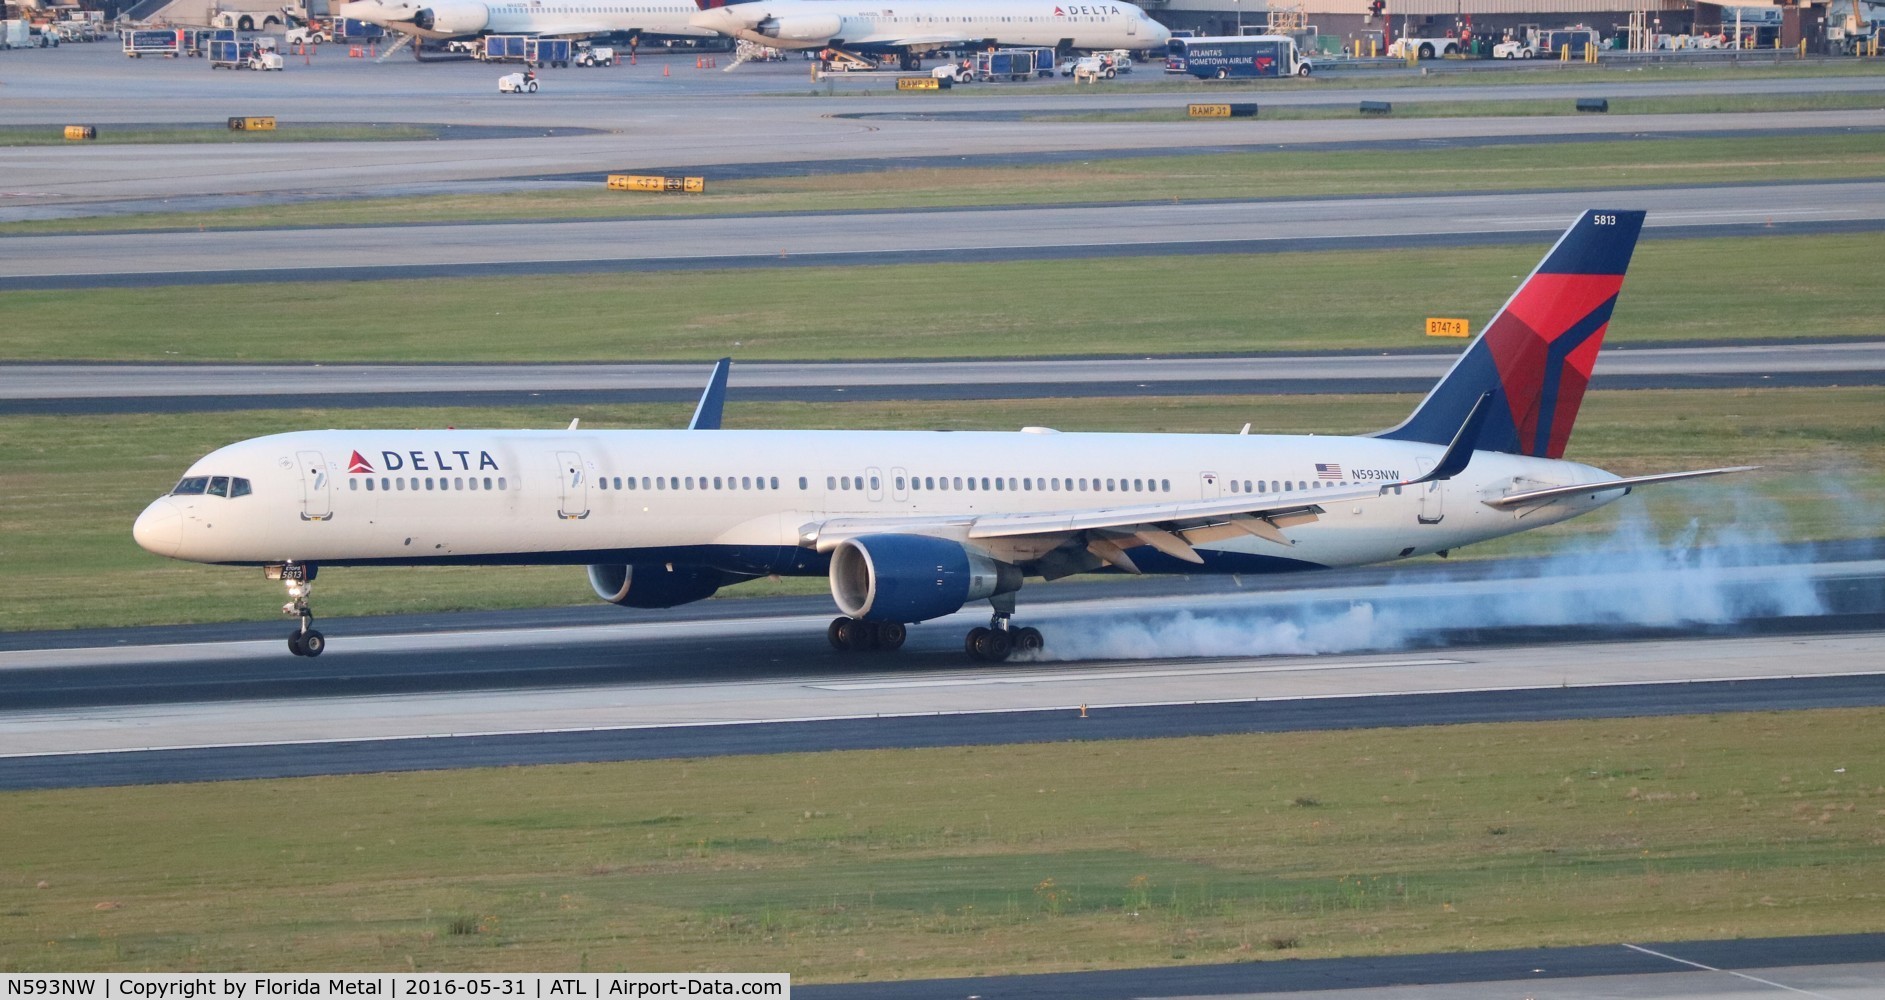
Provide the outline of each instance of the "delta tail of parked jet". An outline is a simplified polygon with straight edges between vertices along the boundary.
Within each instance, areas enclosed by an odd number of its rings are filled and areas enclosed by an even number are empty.
[[[690,0],[647,0],[643,2],[611,1],[560,3],[553,0],[512,0],[508,2],[476,2],[472,0],[353,0],[335,7],[334,16],[368,22],[414,38],[433,40],[469,38],[485,34],[509,34],[560,37],[583,37],[611,33],[714,37],[716,32],[689,23],[698,10]]]
[[[1165,49],[1170,31],[1129,2],[1060,3],[1047,0],[910,0],[888,5],[829,0],[696,0],[701,10],[692,20],[693,25],[735,38],[781,49],[839,49],[854,52],[894,52],[901,55],[904,68],[914,68],[918,56],[936,49],[993,45],[1053,47],[1062,50]]]
[[[827,633],[839,649],[897,649],[910,626],[988,600],[993,619],[965,637],[970,655],[990,661],[1042,647],[1042,633],[1010,622],[1024,581],[1087,573],[1269,573],[1382,562],[1438,552],[1562,521],[1617,500],[1639,485],[1740,470],[1718,469],[1623,478],[1562,458],[1643,220],[1643,212],[1591,211],[1579,218],[1406,421],[1372,436],[1066,433],[1034,427],[1008,432],[719,430],[727,362],[717,367],[688,430],[324,430],[280,434],[233,443],[204,457],[135,520],[134,539],[155,554],[205,563],[257,566],[288,585],[292,652],[318,656],[326,640],[313,626],[308,593],[321,566],[562,564],[584,566],[599,598],[629,607],[666,608],[709,597],[720,588],[767,575],[826,576],[840,614]]]

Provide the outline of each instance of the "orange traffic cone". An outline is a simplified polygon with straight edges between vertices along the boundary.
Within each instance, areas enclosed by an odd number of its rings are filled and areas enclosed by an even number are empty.
[[[670,67],[664,64],[662,73],[663,77],[670,77]]]

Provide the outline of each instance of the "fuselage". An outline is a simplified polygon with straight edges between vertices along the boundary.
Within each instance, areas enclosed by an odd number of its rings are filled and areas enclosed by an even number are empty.
[[[139,545],[167,557],[221,564],[580,564],[678,561],[744,576],[824,574],[829,562],[806,532],[835,519],[865,519],[893,531],[898,518],[960,517],[965,540],[969,519],[984,515],[1097,509],[1383,484],[1417,478],[1442,456],[1441,446],[1364,437],[1059,433],[1037,429],[1010,433],[839,431],[307,431],[251,439],[219,449],[192,465],[175,491],[150,504],[133,529]],[[1198,545],[1202,567],[1137,548],[1133,558],[1147,572],[1258,572],[1363,564],[1453,548],[1576,516],[1622,495],[1621,490],[1561,500],[1515,512],[1478,503],[1515,491],[1612,479],[1600,470],[1571,462],[1480,451],[1464,473],[1450,480],[1389,490],[1379,497],[1329,504],[1313,522],[1288,527],[1286,543],[1243,534]],[[1046,542],[1033,538],[975,542],[995,557],[1025,568]]]
[[[782,49],[809,49],[834,46],[850,49],[907,49],[922,51],[959,44],[1062,47],[1076,49],[1163,49],[1170,37],[1170,31],[1131,3],[1066,4],[1042,0],[921,0],[891,4],[858,3],[853,0],[758,0],[701,10],[692,18],[693,25],[732,37]]]
[[[691,18],[699,9],[689,0],[649,0],[645,2],[529,2],[479,3],[472,0],[355,0],[337,7],[336,16],[365,21],[398,32],[432,40],[471,37],[484,34],[506,34],[574,37],[613,33],[641,33],[676,36],[713,37],[714,31],[692,25]]]

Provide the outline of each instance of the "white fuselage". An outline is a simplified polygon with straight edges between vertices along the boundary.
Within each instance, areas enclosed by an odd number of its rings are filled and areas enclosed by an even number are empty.
[[[849,49],[905,49],[919,51],[989,42],[1007,46],[1064,46],[1075,49],[1163,49],[1171,32],[1130,2],[1056,3],[1051,0],[922,0],[885,4],[860,3],[855,0],[758,0],[696,12],[692,24],[735,38],[782,49],[811,49],[834,45]]]
[[[899,518],[961,517],[962,532],[929,528],[1021,566],[1053,538],[967,540],[967,519],[983,515],[1096,509],[1370,485],[1417,478],[1442,456],[1440,446],[1373,438],[1242,435],[833,431],[333,431],[275,434],[226,446],[197,461],[185,476],[242,478],[247,495],[170,494],[150,504],[133,529],[139,543],[155,553],[193,561],[233,564],[607,563],[664,560],[715,565],[739,574],[821,574],[826,566],[807,530],[838,519],[895,527]],[[1197,546],[1209,565],[1185,570],[1253,571],[1362,564],[1433,552],[1565,520],[1623,495],[1618,491],[1567,498],[1513,512],[1479,503],[1514,491],[1609,480],[1609,473],[1571,462],[1480,451],[1457,478],[1328,505],[1315,521],[1286,528],[1286,543],[1243,534]]]
[[[689,0],[648,0],[644,2],[509,2],[476,3],[471,0],[354,0],[336,8],[336,16],[364,21],[401,33],[434,40],[496,34],[578,37],[610,33],[641,33],[677,36],[711,37],[716,33],[689,23],[699,8]]]

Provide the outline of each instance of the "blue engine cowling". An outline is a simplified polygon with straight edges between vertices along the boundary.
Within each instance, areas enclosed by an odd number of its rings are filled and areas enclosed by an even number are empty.
[[[845,539],[831,552],[830,589],[841,612],[850,617],[883,622],[912,623],[952,614],[969,601],[1018,590],[1023,582],[1020,569],[951,540],[920,535],[884,534]]]
[[[587,568],[592,590],[604,601],[623,606],[641,608],[668,608],[704,599],[711,596],[729,580],[724,572],[703,567],[653,563],[655,564],[591,565]]]

